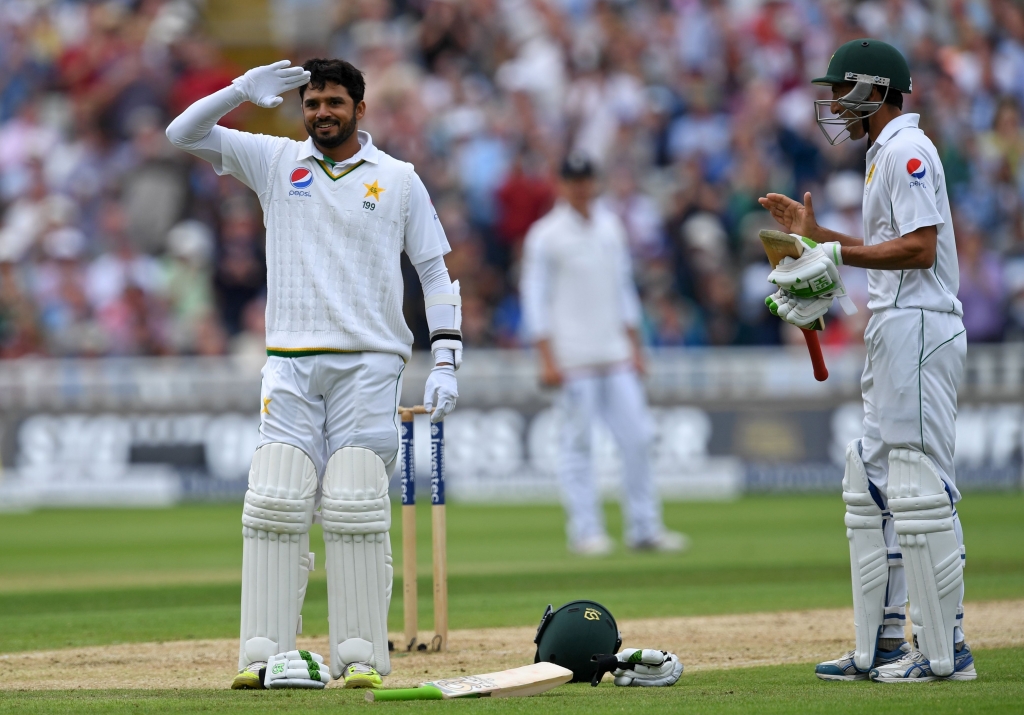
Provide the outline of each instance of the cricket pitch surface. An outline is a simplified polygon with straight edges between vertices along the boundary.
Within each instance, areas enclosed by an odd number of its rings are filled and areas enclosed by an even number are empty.
[[[839,656],[853,646],[852,609],[825,609],[766,613],[628,620],[619,622],[624,647],[651,647],[677,652],[687,671],[796,663],[811,663]],[[219,639],[125,644],[0,654],[0,690],[133,688],[137,689],[227,689],[235,672],[238,644],[236,639]],[[457,630],[450,631],[449,650],[443,653],[392,653],[392,675],[384,680],[387,687],[408,687],[437,678],[499,671],[533,662],[533,627],[511,627]],[[964,623],[968,642],[974,650],[1024,646],[1024,600],[967,602]],[[300,638],[298,646],[327,656],[329,650],[326,637]],[[42,672],[60,673],[60,678],[40,678]],[[392,639],[399,644],[402,636],[394,632]]]

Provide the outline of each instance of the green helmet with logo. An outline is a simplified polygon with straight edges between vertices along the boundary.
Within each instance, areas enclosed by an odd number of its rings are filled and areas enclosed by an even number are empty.
[[[619,652],[621,639],[615,620],[607,609],[599,603],[588,600],[576,600],[568,603],[555,610],[548,606],[539,625],[535,639],[537,646],[535,662],[551,662],[573,671],[573,682],[590,682],[597,668],[597,663],[592,660],[593,656]]]
[[[848,42],[839,47],[831,58],[825,75],[812,80],[812,84],[828,86],[840,84],[853,84],[853,89],[841,98],[835,101],[845,109],[839,116],[830,116],[833,100],[816,100],[816,121],[830,143],[834,145],[840,143],[849,137],[848,128],[851,122],[865,119],[878,111],[891,90],[910,95],[912,91],[912,82],[909,66],[904,56],[892,45],[875,39],[863,38]],[[869,101],[872,89],[877,86],[883,90],[883,101]],[[828,132],[827,126],[841,127],[835,135]]]

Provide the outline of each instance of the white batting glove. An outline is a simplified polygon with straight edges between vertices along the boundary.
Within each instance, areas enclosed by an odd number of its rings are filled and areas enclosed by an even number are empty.
[[[329,669],[323,665],[323,657],[318,654],[300,650],[294,650],[272,656],[267,663],[263,684],[265,688],[271,689],[282,688],[296,688],[319,689],[324,688],[330,679]]]
[[[830,310],[832,303],[832,297],[810,298],[799,298],[780,289],[766,298],[765,303],[772,313],[785,321],[803,328],[809,328]]]
[[[309,83],[311,74],[300,66],[292,68],[290,60],[281,60],[272,64],[251,69],[240,77],[235,78],[232,82],[243,94],[247,100],[261,107],[272,108],[279,106],[283,101],[281,94]]]
[[[605,672],[612,672],[615,686],[660,687],[671,686],[678,681],[683,671],[683,665],[675,654],[660,650],[628,648],[613,656],[593,656],[598,665],[592,684],[596,686]]]
[[[441,421],[454,409],[458,395],[456,375],[454,367],[450,365],[436,365],[429,374],[426,383],[423,404],[430,416],[431,422],[435,423]]]

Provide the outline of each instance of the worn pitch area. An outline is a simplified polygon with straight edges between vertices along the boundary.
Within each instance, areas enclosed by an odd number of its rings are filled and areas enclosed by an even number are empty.
[[[620,623],[625,647],[657,647],[678,653],[688,671],[791,663],[809,663],[837,656],[852,646],[852,609],[823,609],[817,610],[678,618],[628,620]],[[118,689],[227,688],[234,674],[238,645],[235,639],[220,639],[113,645],[17,653],[0,655],[0,689]],[[525,627],[454,630],[450,634],[450,649],[444,653],[393,653],[393,674],[385,680],[387,687],[411,686],[442,677],[498,671],[532,662],[534,629]],[[974,649],[1024,646],[1024,600],[967,603],[964,628]],[[300,647],[324,654],[328,653],[327,638],[299,638]],[[40,678],[41,672],[61,672],[61,678]]]

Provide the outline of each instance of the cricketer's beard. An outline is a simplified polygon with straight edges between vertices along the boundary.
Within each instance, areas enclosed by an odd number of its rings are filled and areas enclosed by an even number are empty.
[[[317,137],[314,128],[308,123],[304,122],[307,132],[317,146],[328,149],[331,149],[339,146],[351,137],[355,131],[357,126],[357,119],[354,113],[348,124],[340,125],[339,131],[333,138],[323,139]]]

